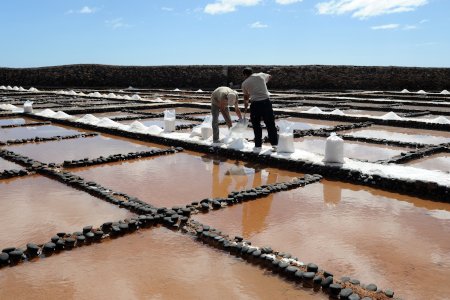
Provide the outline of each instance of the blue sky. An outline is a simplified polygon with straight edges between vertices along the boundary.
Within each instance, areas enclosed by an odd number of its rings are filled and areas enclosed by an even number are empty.
[[[67,64],[90,63],[125,65],[275,65],[307,65],[311,64],[334,65],[362,65],[438,67],[450,67],[450,0],[216,0],[191,1],[187,0],[85,0],[15,0],[2,2],[0,12],[0,67],[34,67]]]

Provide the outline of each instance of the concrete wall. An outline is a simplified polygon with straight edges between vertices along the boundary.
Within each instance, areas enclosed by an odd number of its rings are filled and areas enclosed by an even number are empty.
[[[47,87],[125,87],[130,86],[144,88],[212,88],[222,85],[227,85],[231,82],[239,85],[243,79],[242,72],[243,66],[121,66],[99,65],[68,65],[64,66],[19,69],[11,68],[0,68],[0,85]],[[445,89],[450,90],[450,68],[424,68],[390,67],[329,66],[252,66],[255,71],[262,71],[271,73],[274,77],[270,84],[270,89],[300,89],[333,90],[353,89],[368,90],[401,90],[405,88],[414,91],[421,89],[429,91],[433,90],[438,91]]]

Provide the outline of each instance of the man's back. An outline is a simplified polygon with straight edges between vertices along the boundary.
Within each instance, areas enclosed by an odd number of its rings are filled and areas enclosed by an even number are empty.
[[[242,89],[244,93],[250,96],[250,101],[254,102],[257,101],[265,100],[269,98],[269,93],[266,84],[270,78],[270,74],[260,73],[254,73],[247,78],[242,84]]]

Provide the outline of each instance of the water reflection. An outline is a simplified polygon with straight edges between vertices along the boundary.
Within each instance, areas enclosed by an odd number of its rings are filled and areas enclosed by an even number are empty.
[[[342,188],[340,184],[333,184],[333,182],[329,182],[331,183],[323,185],[323,195],[324,201],[327,205],[332,206],[336,206],[341,201],[342,197]]]

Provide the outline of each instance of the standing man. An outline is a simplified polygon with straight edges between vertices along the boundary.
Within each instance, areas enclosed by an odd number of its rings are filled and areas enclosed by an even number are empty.
[[[262,137],[261,118],[264,122],[268,132],[269,140],[275,151],[278,143],[278,136],[275,124],[275,119],[272,104],[269,98],[269,94],[266,83],[271,79],[271,75],[264,73],[253,73],[251,68],[248,67],[243,70],[243,73],[246,78],[242,85],[242,89],[244,96],[244,114],[247,112],[249,99],[251,103],[250,108],[250,116],[253,128],[255,139],[255,147],[258,151],[262,145]]]
[[[222,113],[223,116],[228,128],[232,128],[232,123],[229,111],[228,106],[234,105],[236,113],[240,121],[242,118],[241,113],[238,104],[238,93],[234,90],[228,87],[222,86],[214,90],[211,96],[211,107],[212,119],[213,139],[213,143],[219,143],[219,113]]]

